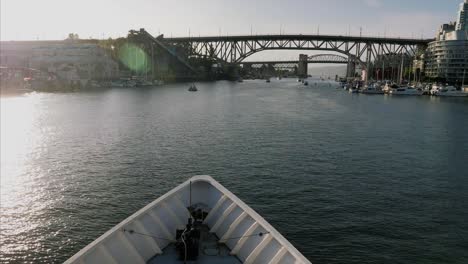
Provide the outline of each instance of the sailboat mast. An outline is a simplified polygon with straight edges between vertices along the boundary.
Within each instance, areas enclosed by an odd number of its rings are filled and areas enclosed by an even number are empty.
[[[403,71],[404,65],[404,55],[402,54],[401,62],[400,75],[400,84],[402,84],[403,79],[403,75],[404,69]]]
[[[464,87],[465,83],[465,81],[466,69],[465,67],[462,81],[462,89],[466,88]]]

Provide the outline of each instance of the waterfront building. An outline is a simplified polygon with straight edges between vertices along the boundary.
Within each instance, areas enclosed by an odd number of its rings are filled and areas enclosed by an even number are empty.
[[[51,45],[51,46],[59,44],[62,41],[0,41],[0,66],[4,67],[15,68],[26,67],[30,67],[30,60],[32,56],[33,49],[39,46]]]
[[[119,72],[118,65],[105,50],[95,43],[90,43],[82,41],[75,41],[67,40],[63,41],[7,41],[1,43],[1,66],[8,68],[17,67],[37,69],[41,71],[55,76],[64,82],[78,81],[85,83],[89,80],[109,79],[118,76]]]
[[[468,74],[465,73],[468,71],[468,27],[467,23],[468,9],[468,0],[464,0],[460,7],[458,14],[457,22],[452,22],[441,26],[437,33],[435,41],[429,44],[424,57],[424,69],[426,77],[442,80],[451,83],[462,83],[465,77],[465,84],[468,79]]]
[[[81,43],[69,43],[65,42],[57,45],[49,45],[39,46],[33,49],[32,55],[30,61],[31,67],[46,71],[55,75],[60,79],[71,81],[80,81],[85,82],[91,79],[97,80],[102,79],[108,79],[117,76],[118,72],[118,64],[112,60],[105,50],[101,49],[97,44]]]

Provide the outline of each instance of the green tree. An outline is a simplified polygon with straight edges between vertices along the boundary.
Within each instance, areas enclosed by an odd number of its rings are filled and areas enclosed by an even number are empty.
[[[69,33],[67,39],[68,40],[79,40],[79,35],[75,33]]]

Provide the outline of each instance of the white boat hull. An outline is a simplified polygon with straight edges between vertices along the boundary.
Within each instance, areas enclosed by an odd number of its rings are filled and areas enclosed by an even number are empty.
[[[188,207],[192,205],[205,205],[208,214],[203,222],[218,239],[230,252],[230,258],[235,257],[239,263],[311,263],[273,227],[257,213],[211,177],[207,176],[195,176],[143,208],[110,230],[66,261],[67,264],[75,263],[80,264],[97,263],[168,263],[183,263],[183,261],[165,261],[167,254],[158,262],[158,256],[162,256],[166,248],[170,248],[171,241],[175,241],[176,229],[183,229],[190,214]],[[196,263],[221,263],[218,256],[218,260],[208,260]]]
[[[433,94],[436,96],[449,97],[468,97],[468,92],[464,92],[459,90],[455,90],[457,89],[453,87],[450,88],[442,89]]]
[[[366,90],[361,90],[360,93],[365,94],[384,94],[384,91],[380,90],[370,90],[364,89]]]
[[[390,93],[392,95],[402,95],[415,96],[419,96],[423,95],[423,93],[422,91],[414,90],[416,91],[411,90],[401,91],[391,90]]]

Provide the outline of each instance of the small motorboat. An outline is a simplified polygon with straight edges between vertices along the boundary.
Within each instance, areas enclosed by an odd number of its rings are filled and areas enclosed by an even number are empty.
[[[164,81],[160,80],[154,80],[153,83],[153,85],[158,86],[160,86],[164,84]]]
[[[460,90],[453,86],[448,86],[438,90],[438,91],[434,93],[435,96],[450,97],[468,97],[468,92],[464,92]]]
[[[392,95],[408,95],[419,96],[423,95],[423,91],[421,88],[415,89],[411,87],[397,87],[399,88],[394,88],[388,92]]]
[[[126,87],[126,81],[124,80],[115,80],[110,82],[110,87],[116,88],[114,87]]]
[[[266,81],[266,83],[270,83],[271,82],[269,78],[267,78]]]
[[[384,94],[384,91],[382,90],[377,89],[373,87],[367,87],[369,88],[364,88],[364,89],[360,91],[360,93],[365,94]]]
[[[304,84],[306,86],[310,85],[309,84],[308,81],[304,81],[303,85]]]
[[[209,176],[195,176],[146,206],[108,231],[96,240],[81,250],[65,262],[65,264],[114,263],[190,263],[211,264],[270,263],[282,263],[311,264],[308,260],[268,222],[236,196],[219,183]]]
[[[349,89],[349,93],[359,93],[359,89],[356,87],[352,87]]]
[[[126,83],[126,87],[137,87],[137,81],[133,80],[128,80]]]
[[[384,93],[389,94],[390,94],[390,91],[400,88],[400,86],[394,83],[388,83],[390,82],[386,83],[383,89]]]
[[[367,85],[363,88],[365,89],[360,90],[360,93],[367,94],[384,94],[384,92],[379,85],[374,83],[374,84]]]
[[[189,87],[188,91],[193,92],[194,92],[198,91],[197,87],[193,84]]]
[[[433,84],[431,87],[431,89],[429,91],[430,95],[435,95],[437,94],[439,90],[443,88],[442,86],[437,84]]]

